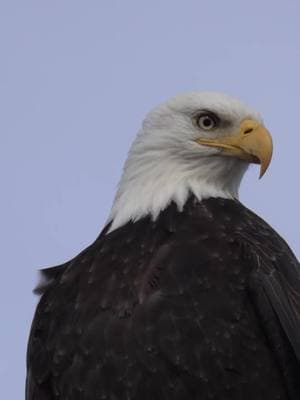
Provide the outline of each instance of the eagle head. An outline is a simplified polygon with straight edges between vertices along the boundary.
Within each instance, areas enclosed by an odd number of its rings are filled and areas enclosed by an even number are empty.
[[[130,220],[134,221],[149,214],[154,220],[165,207],[173,201],[180,211],[191,193],[200,200],[211,197],[238,198],[238,191],[241,180],[250,162],[260,164],[260,177],[264,174],[270,163],[272,155],[272,139],[259,114],[238,100],[225,94],[212,92],[194,92],[179,95],[158,106],[147,115],[137,136],[130,149],[109,219],[111,223],[110,231],[117,228]]]

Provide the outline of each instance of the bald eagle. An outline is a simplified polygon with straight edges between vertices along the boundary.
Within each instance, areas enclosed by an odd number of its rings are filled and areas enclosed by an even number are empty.
[[[70,261],[62,265],[43,270],[41,283],[36,291],[41,295],[33,321],[28,346],[26,400],[251,400],[300,400],[300,274],[299,263],[286,243],[267,223],[241,204],[238,198],[238,190],[242,177],[250,163],[260,164],[261,176],[267,170],[272,154],[272,140],[259,115],[241,102],[224,94],[208,92],[195,92],[177,96],[156,108],[147,116],[130,150],[107,224],[95,242]]]

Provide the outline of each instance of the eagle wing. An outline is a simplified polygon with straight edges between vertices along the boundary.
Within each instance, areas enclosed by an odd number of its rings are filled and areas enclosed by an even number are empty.
[[[252,270],[249,280],[249,292],[257,312],[262,322],[263,327],[283,372],[292,399],[298,399],[300,388],[299,376],[300,372],[300,266],[297,259],[287,244],[267,223],[251,212],[247,210],[248,221],[253,219],[256,232],[249,232],[249,227],[242,233],[245,257],[251,260]]]
[[[261,260],[260,270],[257,273],[257,278],[265,292],[268,299],[280,322],[282,327],[292,346],[296,356],[300,363],[300,270],[299,265],[296,260],[290,257],[285,263],[279,263],[277,269],[274,265],[266,263],[266,260]]]

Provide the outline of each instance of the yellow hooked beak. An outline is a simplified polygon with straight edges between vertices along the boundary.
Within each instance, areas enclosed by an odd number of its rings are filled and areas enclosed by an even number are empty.
[[[251,119],[244,119],[241,123],[238,131],[232,135],[213,139],[204,138],[200,138],[195,141],[199,144],[221,149],[221,155],[236,157],[240,159],[245,160],[251,163],[256,163],[261,165],[260,174],[260,178],[264,175],[271,161],[273,149],[272,140],[270,133],[263,125],[256,121]]]

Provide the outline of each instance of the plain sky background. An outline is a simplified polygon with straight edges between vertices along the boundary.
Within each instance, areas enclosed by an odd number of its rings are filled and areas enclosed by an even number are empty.
[[[101,229],[108,214],[127,151],[146,112],[171,95],[188,90],[220,90],[236,95],[260,111],[274,139],[275,153],[270,169],[262,180],[258,182],[258,167],[252,167],[244,180],[241,190],[241,201],[262,216],[284,236],[296,253],[300,253],[299,224],[300,73],[300,2],[288,0],[209,1],[193,0],[93,0],[0,0],[0,7],[0,204],[1,264],[0,269],[0,399],[24,399],[25,359],[26,343],[37,298],[31,292],[37,281],[37,268],[63,263],[93,241]]]

